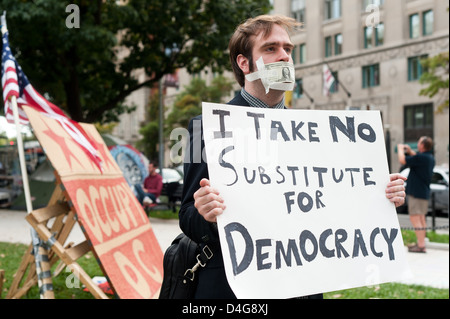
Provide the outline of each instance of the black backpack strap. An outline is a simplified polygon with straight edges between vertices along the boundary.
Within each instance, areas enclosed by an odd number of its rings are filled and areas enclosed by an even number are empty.
[[[207,263],[213,256],[213,252],[208,245],[204,245],[200,250],[199,254],[196,255],[196,258],[197,262],[191,269],[187,269],[184,274],[185,275],[183,276],[193,281],[195,277],[195,272],[197,271],[198,267],[205,267]]]

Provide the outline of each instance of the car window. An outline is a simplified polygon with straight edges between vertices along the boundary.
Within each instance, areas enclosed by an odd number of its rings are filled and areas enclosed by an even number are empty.
[[[431,183],[436,184],[442,183],[442,181],[445,181],[444,177],[439,173],[435,172],[434,171],[431,181]]]
[[[169,170],[163,169],[163,174],[165,179],[180,179],[181,177],[181,176],[177,171],[173,170]]]

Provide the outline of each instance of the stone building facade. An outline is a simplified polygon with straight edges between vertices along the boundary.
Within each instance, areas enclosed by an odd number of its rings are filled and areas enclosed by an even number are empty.
[[[435,142],[434,154],[438,165],[449,165],[449,119],[448,108],[441,113],[437,112],[438,105],[448,98],[448,91],[437,95],[432,99],[418,94],[422,87],[418,80],[423,71],[419,62],[421,58],[432,56],[449,51],[449,30],[448,1],[436,0],[273,0],[273,9],[271,14],[281,14],[294,17],[304,24],[302,30],[291,35],[295,48],[293,55],[295,65],[297,86],[289,101],[291,107],[301,109],[343,109],[379,110],[382,116],[387,147],[388,161],[392,172],[398,171],[399,165],[397,160],[396,147],[397,143],[409,143],[414,146],[420,136],[425,135],[431,136]],[[128,101],[138,106],[134,114],[124,114],[119,125],[114,133],[131,143],[138,139],[140,123],[145,119],[145,108],[148,102],[149,89],[144,89],[129,96]],[[170,105],[175,95],[190,81],[191,77],[185,70],[179,70],[178,74],[180,86],[178,90],[171,88],[166,93],[166,105]],[[336,79],[328,94],[324,94],[323,65],[327,65]],[[200,76],[208,81],[212,76],[211,72],[202,72]],[[241,89],[236,85],[235,90]]]
[[[430,57],[449,50],[449,29],[448,2],[435,0],[274,0],[274,12],[294,17],[304,23],[303,30],[291,36],[295,46],[294,57],[297,85],[292,101],[292,108],[317,109],[362,109],[380,110],[382,116],[391,171],[399,171],[396,152],[396,144],[405,142],[415,145],[419,137],[423,135],[431,136],[435,142],[434,154],[438,165],[448,165],[449,129],[448,109],[441,113],[436,113],[438,105],[448,96],[448,89],[445,96],[437,95],[432,99],[418,94],[422,87],[418,80],[423,71],[419,62],[422,57]],[[337,80],[330,90],[329,94],[324,94],[323,64],[327,65]]]

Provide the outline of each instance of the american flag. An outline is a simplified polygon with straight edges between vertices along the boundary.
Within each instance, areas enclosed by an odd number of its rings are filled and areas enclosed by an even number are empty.
[[[9,123],[14,123],[13,111],[11,99],[14,95],[17,100],[17,104],[19,112],[19,120],[21,124],[25,125],[29,123],[28,118],[22,107],[24,105],[30,106],[50,117],[58,121],[66,131],[82,148],[101,170],[102,161],[98,154],[98,152],[94,145],[78,122],[71,120],[63,113],[61,109],[47,100],[33,88],[33,87],[12,54],[9,46],[8,31],[3,23],[2,30],[3,35],[2,38],[3,45],[2,56],[2,82],[5,117]]]
[[[328,96],[329,94],[330,89],[333,84],[333,83],[335,80],[327,64],[324,64],[323,67],[323,95]]]

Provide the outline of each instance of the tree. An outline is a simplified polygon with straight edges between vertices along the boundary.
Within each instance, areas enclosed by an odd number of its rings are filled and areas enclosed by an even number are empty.
[[[145,125],[140,128],[139,132],[142,136],[142,139],[138,140],[135,146],[140,150],[150,159],[158,159],[158,151],[157,147],[159,143],[159,91],[157,94],[153,94],[150,98],[147,109],[147,118],[148,120]]]
[[[232,88],[233,82],[223,76],[216,76],[209,87],[204,80],[197,78],[193,79],[189,85],[185,87],[183,91],[177,97],[171,110],[164,123],[164,134],[166,141],[175,127],[188,128],[189,120],[202,113],[201,102],[206,101],[216,103],[223,103],[225,96],[229,95]],[[159,140],[159,95],[155,93],[149,101],[148,114],[149,121],[139,131],[143,138],[137,142],[137,148],[143,151],[146,156],[150,158],[157,158],[158,154],[157,147]]]
[[[441,94],[440,103],[437,109],[440,112],[449,107],[449,60],[449,52],[445,52],[426,59],[421,60],[422,65],[426,71],[421,76],[419,80],[421,84],[429,84],[426,88],[421,89],[419,95],[427,96],[431,98],[439,93]]]
[[[204,101],[215,103],[222,103],[224,102],[223,98],[229,95],[234,82],[222,76],[217,76],[212,81],[210,86],[207,86],[205,81],[197,78],[192,80],[190,84],[185,87],[184,91],[177,96],[171,112],[167,117],[166,122],[166,130],[165,135],[169,136],[170,132],[168,130],[178,127],[187,128],[190,120],[194,117],[202,113],[201,103]]]
[[[69,1],[55,0],[0,0],[0,8],[6,11],[12,51],[35,88],[42,93],[47,93],[50,100],[68,113],[75,121],[92,122],[103,122],[116,121],[120,113],[132,111],[122,103],[130,93],[144,86],[153,86],[166,74],[172,73],[179,68],[186,68],[190,72],[198,72],[208,65],[214,72],[230,68],[226,51],[229,39],[236,25],[250,16],[266,13],[270,5],[268,0],[129,0],[123,5],[118,5],[116,0],[73,0]],[[138,82],[134,75],[136,69],[143,69],[148,78],[143,82]],[[75,23],[77,11],[65,10],[69,8],[79,8],[79,29]]]

